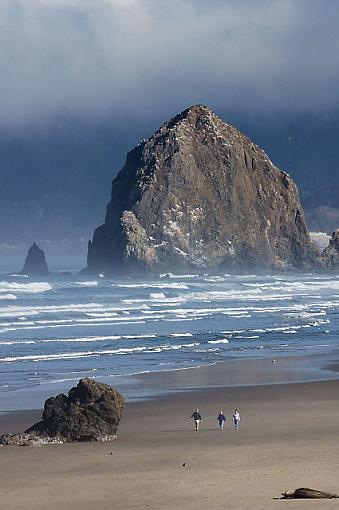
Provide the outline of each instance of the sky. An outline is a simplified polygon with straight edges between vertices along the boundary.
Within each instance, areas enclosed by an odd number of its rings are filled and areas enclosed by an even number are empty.
[[[0,127],[7,129],[44,125],[56,117],[74,115],[96,120],[111,114],[120,120],[126,116],[140,118],[152,116],[152,111],[165,118],[193,103],[206,103],[216,110],[286,112],[315,112],[338,108],[339,104],[339,30],[339,2],[334,0],[74,0],[0,0]]]
[[[339,210],[339,184],[337,163],[339,159],[339,0],[0,0],[0,259],[3,246],[20,245],[21,255],[32,240],[57,244],[63,253],[66,245],[81,244],[84,257],[87,242],[96,226],[103,222],[113,177],[122,166],[128,150],[142,139],[149,136],[165,121],[192,104],[206,104],[225,120],[239,128],[265,149],[276,164],[291,174],[299,186],[305,208],[327,206]],[[321,222],[316,218],[312,228],[329,229],[337,224]]]

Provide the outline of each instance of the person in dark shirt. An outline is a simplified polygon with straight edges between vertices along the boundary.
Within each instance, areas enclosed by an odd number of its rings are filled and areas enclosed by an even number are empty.
[[[202,419],[198,409],[197,409],[192,413],[191,418],[193,418],[195,425],[195,430],[198,431],[199,429],[200,422]]]
[[[221,430],[225,429],[224,428],[224,424],[226,419],[224,414],[223,411],[220,411],[218,416],[217,419],[218,422]]]

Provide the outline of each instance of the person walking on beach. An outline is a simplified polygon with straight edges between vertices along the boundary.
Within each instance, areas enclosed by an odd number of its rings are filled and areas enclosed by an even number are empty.
[[[197,409],[192,413],[191,418],[193,418],[195,425],[195,430],[198,431],[199,429],[200,421],[202,420],[201,416],[199,412],[199,409]]]
[[[219,424],[220,429],[223,430],[224,428],[224,424],[226,419],[224,414],[223,411],[220,411],[218,416],[217,419],[217,420]]]
[[[236,408],[235,410],[232,417],[234,426],[234,430],[238,430],[239,429],[240,415],[238,410]]]

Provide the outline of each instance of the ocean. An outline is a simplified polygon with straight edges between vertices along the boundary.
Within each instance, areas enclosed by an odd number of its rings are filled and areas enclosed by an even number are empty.
[[[126,381],[131,375],[151,372],[184,370],[193,367],[212,365],[220,361],[244,358],[266,358],[277,359],[288,356],[329,354],[339,349],[339,276],[307,274],[273,275],[185,275],[165,274],[142,280],[124,278],[116,279],[78,275],[66,279],[57,274],[42,281],[17,275],[6,276],[2,274],[0,278],[0,398],[10,394],[12,402],[20,392],[42,391],[46,384],[52,396],[54,388],[70,388],[82,377],[94,377],[108,382],[112,379]]]

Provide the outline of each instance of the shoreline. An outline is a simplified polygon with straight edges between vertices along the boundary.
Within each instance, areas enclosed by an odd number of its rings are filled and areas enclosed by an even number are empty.
[[[339,383],[339,353],[336,351],[322,356],[316,355],[287,356],[275,359],[273,363],[271,358],[239,358],[226,360],[210,365],[167,371],[159,371],[99,379],[116,387],[124,396],[128,407],[135,406],[157,406],[160,401],[171,401],[179,398],[187,400],[212,393],[216,393],[261,392],[277,390],[281,392],[284,387],[300,387],[304,385],[310,385],[314,387],[319,383]],[[10,399],[15,398],[16,394],[24,393],[24,400],[19,404],[15,403],[12,408],[4,408],[3,393],[0,397],[0,433],[11,432],[20,432],[34,423],[40,420],[45,400],[61,392],[65,393],[79,381],[77,379],[65,388],[57,385],[45,385],[45,398],[39,400],[40,405],[32,406],[24,405],[30,402],[31,388],[27,388],[22,392],[8,392],[6,396]],[[38,394],[33,397],[35,403],[41,395],[39,387],[34,387]],[[8,426],[14,429],[9,431]],[[122,379],[126,380],[119,384]]]
[[[102,377],[98,377],[99,380],[118,388],[128,403],[151,400],[158,397],[210,388],[228,388],[311,382],[339,379],[339,352],[335,350],[321,354],[279,356],[273,361],[271,357],[231,358],[208,365],[168,370],[161,370],[137,374]],[[74,379],[57,383],[49,383],[13,390],[0,391],[0,414],[41,409],[46,399],[57,394],[66,392],[78,383],[78,377]]]

